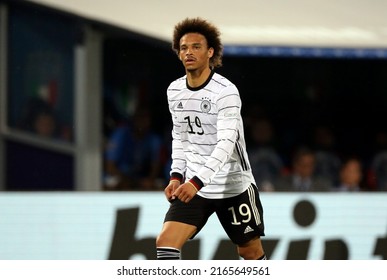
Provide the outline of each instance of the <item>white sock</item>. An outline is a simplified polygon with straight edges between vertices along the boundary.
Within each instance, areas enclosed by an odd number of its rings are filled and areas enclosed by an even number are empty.
[[[180,250],[175,248],[169,247],[157,247],[157,259],[160,260],[176,260],[180,259]]]

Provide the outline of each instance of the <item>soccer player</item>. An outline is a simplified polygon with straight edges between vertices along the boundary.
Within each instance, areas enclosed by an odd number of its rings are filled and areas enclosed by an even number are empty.
[[[156,241],[157,259],[180,259],[180,252],[185,243],[199,233],[211,215],[215,212],[225,231],[231,240],[237,247],[238,254],[244,259],[266,259],[260,237],[264,235],[263,211],[257,187],[254,180],[246,151],[241,110],[241,101],[237,87],[227,79],[214,71],[215,67],[221,67],[223,47],[220,38],[220,32],[212,23],[200,18],[188,18],[175,25],[172,46],[184,66],[186,75],[172,82],[167,91],[169,109],[173,120],[172,139],[172,154],[171,177],[168,185],[165,189],[166,198],[170,201],[170,206],[165,218],[161,232]]]

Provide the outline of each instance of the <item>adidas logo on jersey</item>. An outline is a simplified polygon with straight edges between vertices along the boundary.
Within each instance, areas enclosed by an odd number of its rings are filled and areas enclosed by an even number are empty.
[[[246,234],[250,232],[255,231],[249,226],[248,225],[244,231],[244,234]]]
[[[182,102],[179,102],[176,108],[179,109],[183,109],[183,105]]]

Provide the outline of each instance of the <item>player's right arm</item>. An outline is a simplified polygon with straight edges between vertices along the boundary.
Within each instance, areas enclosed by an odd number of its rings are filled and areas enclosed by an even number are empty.
[[[186,158],[181,140],[181,123],[179,123],[178,118],[175,112],[175,108],[179,100],[174,99],[171,100],[169,95],[168,100],[169,110],[171,115],[172,121],[172,129],[171,133],[172,139],[172,146],[171,157],[172,161],[170,174],[172,178],[173,173],[181,174],[180,175],[183,179],[186,169]]]
[[[176,102],[168,99],[169,106],[169,110],[172,118],[173,125],[171,134],[172,136],[172,146],[171,159],[172,159],[170,175],[170,180],[168,185],[165,190],[165,194],[168,200],[174,199],[173,195],[172,195],[175,191],[183,182],[186,169],[186,159],[183,146],[181,142],[180,132],[181,128],[181,124],[179,123],[176,115],[174,111],[174,107]]]

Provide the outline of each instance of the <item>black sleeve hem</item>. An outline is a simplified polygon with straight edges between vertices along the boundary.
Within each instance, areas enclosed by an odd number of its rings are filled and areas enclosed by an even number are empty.
[[[196,176],[195,176],[189,181],[194,184],[197,189],[199,190],[204,187],[204,183]]]

